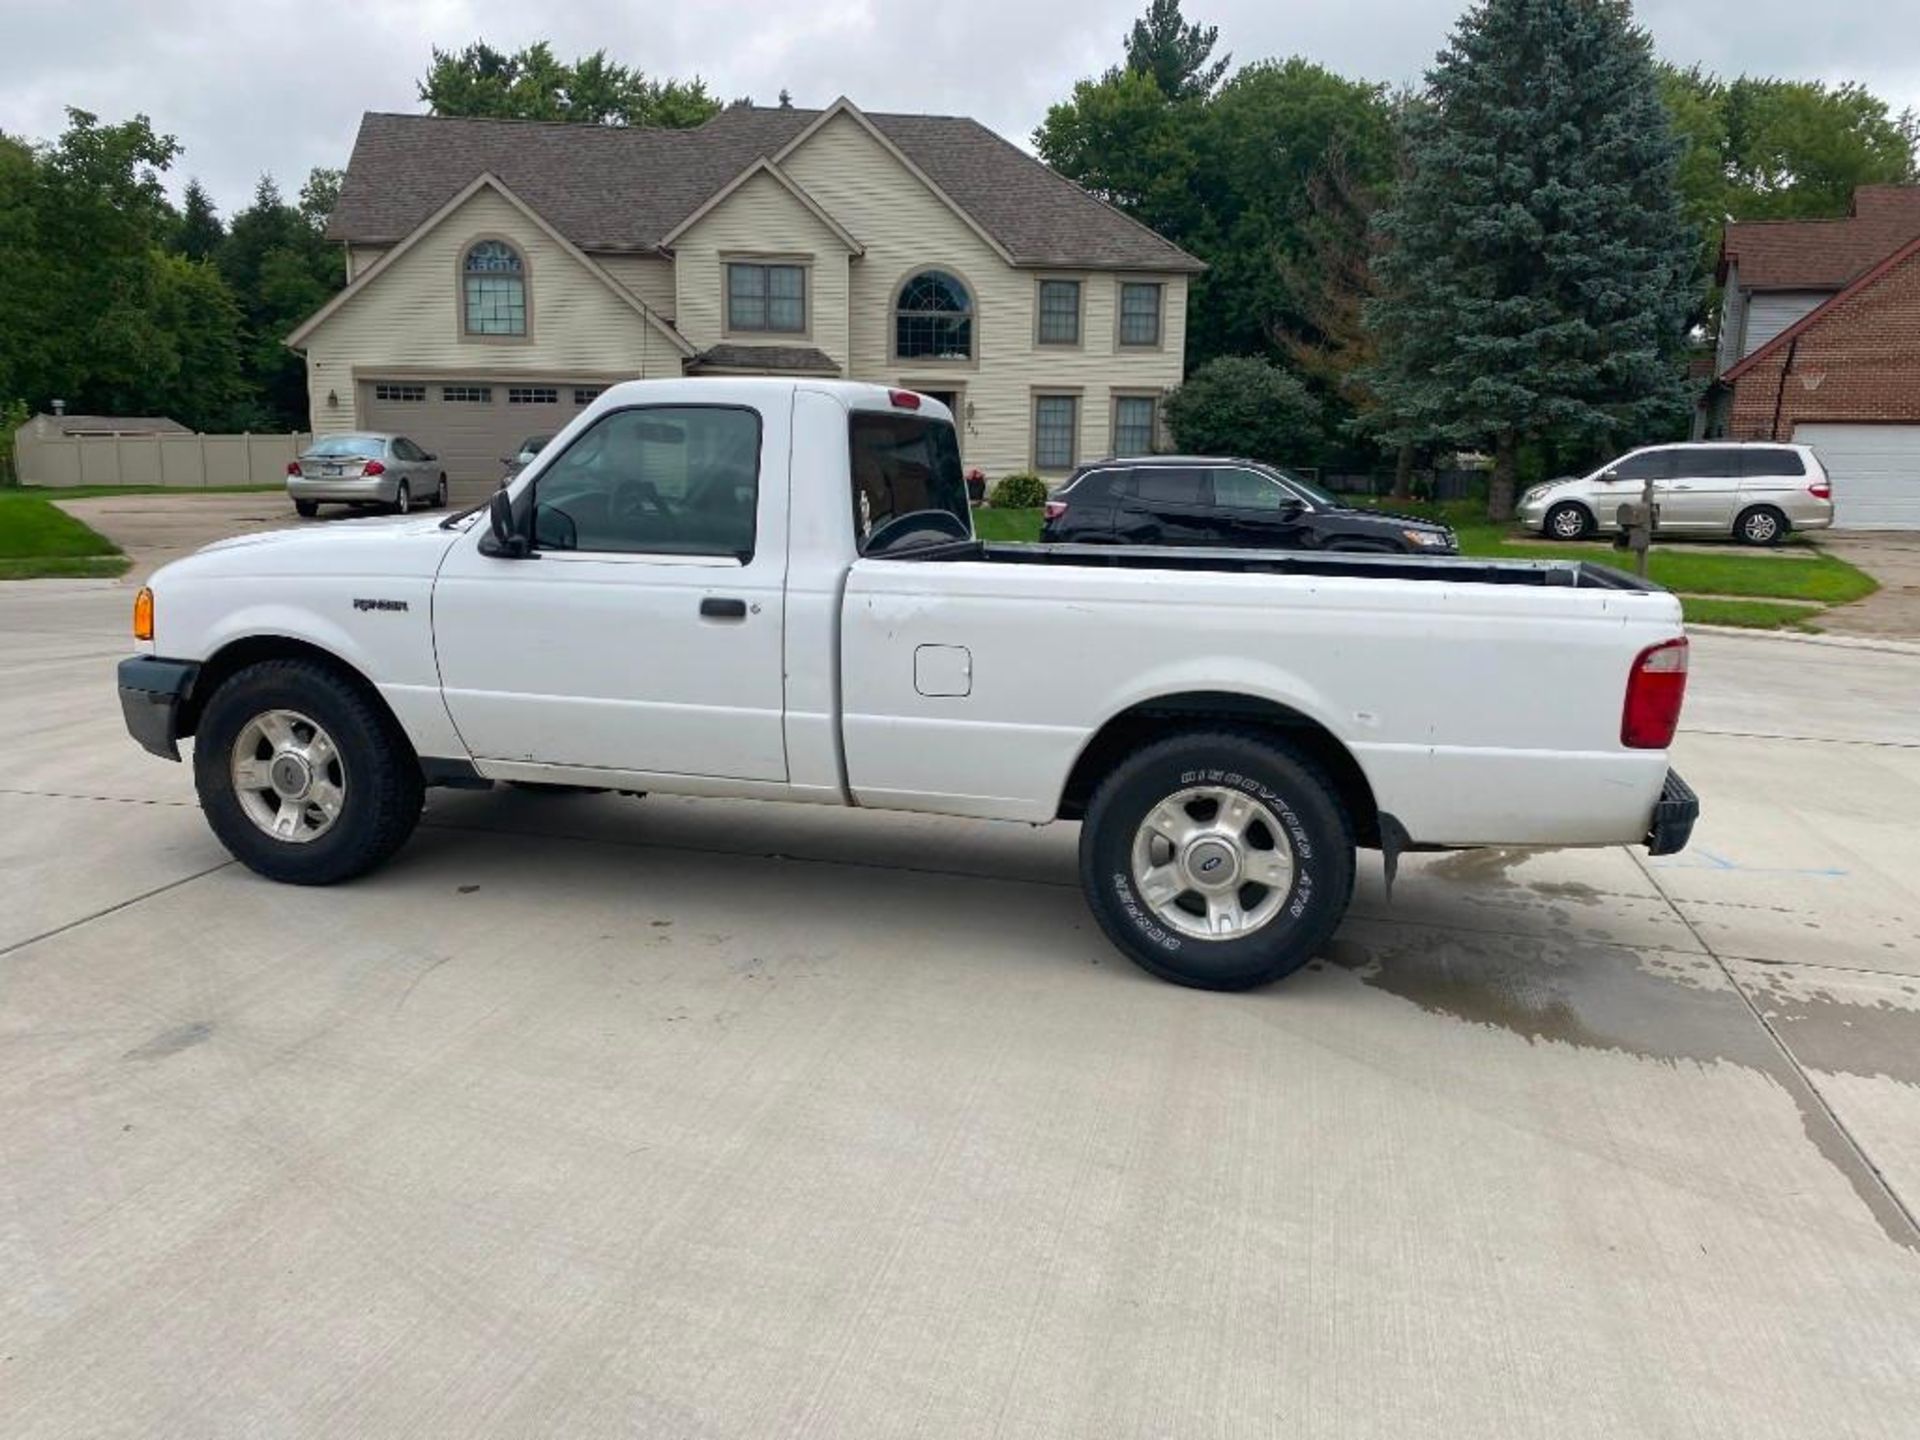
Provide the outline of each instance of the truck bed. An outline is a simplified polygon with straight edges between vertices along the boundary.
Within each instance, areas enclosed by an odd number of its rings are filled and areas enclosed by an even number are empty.
[[[968,561],[1011,564],[1315,576],[1653,592],[1662,588],[1618,569],[1582,561],[1537,560],[1194,547],[1166,547],[984,542],[972,539],[891,554],[888,559],[927,561]]]

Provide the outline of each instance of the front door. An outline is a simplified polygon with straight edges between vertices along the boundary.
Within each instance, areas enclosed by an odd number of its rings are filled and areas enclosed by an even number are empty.
[[[792,418],[790,402],[767,408],[698,404],[634,406],[608,412],[515,492],[515,504],[534,525],[534,553],[524,560],[490,557],[479,548],[487,524],[475,525],[443,563],[434,594],[434,632],[445,702],[462,738],[486,772],[488,760],[634,772],[784,782],[782,643],[786,539],[785,484]]]
[[[1275,548],[1297,548],[1303,543],[1303,516],[1307,513],[1299,498],[1271,478],[1241,467],[1219,467],[1212,470],[1213,501],[1222,521],[1220,543],[1248,547]]]

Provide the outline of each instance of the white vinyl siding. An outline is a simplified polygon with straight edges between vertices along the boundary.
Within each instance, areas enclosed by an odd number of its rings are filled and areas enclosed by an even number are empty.
[[[1763,291],[1750,294],[1747,298],[1745,310],[1745,330],[1743,356],[1758,349],[1831,297],[1831,291]]]
[[[850,267],[850,377],[937,391],[962,385],[970,413],[964,438],[966,463],[997,477],[1032,465],[1034,392],[1052,386],[1079,389],[1075,454],[1083,459],[1106,454],[1112,440],[1111,390],[1164,391],[1180,383],[1185,338],[1186,278],[1180,275],[1132,276],[1163,284],[1161,346],[1115,351],[1118,275],[1093,272],[1082,283],[1079,349],[1035,344],[1039,290],[1034,270],[1011,267],[949,207],[882,148],[851,116],[833,118],[781,163],[782,169],[862,243],[866,252]],[[975,306],[974,361],[967,365],[892,360],[890,348],[895,294],[909,275],[924,267],[950,270],[968,285]]]
[[[674,241],[678,327],[691,343],[702,350],[727,338],[738,344],[766,344],[805,344],[824,352],[844,368],[848,361],[847,331],[849,254],[843,241],[774,177],[763,173],[748,180]],[[724,326],[727,291],[726,265],[733,261],[764,264],[808,262],[808,328],[803,334],[746,331],[735,334]]]
[[[503,197],[484,188],[420,239],[317,328],[306,343],[311,417],[316,435],[358,429],[359,381],[425,375],[430,381],[478,371],[497,381],[520,369],[540,376],[679,376],[682,357],[666,336],[610,293],[605,283],[588,271]],[[462,330],[461,260],[474,241],[487,235],[506,239],[525,257],[532,335],[510,345],[469,337]]]
[[[673,262],[661,256],[608,253],[593,253],[592,258],[625,289],[665,320],[672,322],[676,309],[675,280]]]

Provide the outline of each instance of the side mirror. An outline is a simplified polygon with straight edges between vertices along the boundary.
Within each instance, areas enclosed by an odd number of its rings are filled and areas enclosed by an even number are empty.
[[[1621,478],[1615,469],[1609,468],[1601,473],[1598,478],[1601,482],[1612,482],[1617,481]]]
[[[483,553],[496,558],[513,559],[527,559],[532,552],[527,537],[516,531],[511,495],[504,487],[494,493],[489,503],[489,534],[482,539],[480,548]]]
[[[1305,502],[1296,497],[1282,498],[1277,508],[1277,513],[1282,520],[1295,520],[1307,510]]]
[[[436,462],[438,457],[436,452],[425,452],[423,457],[426,462]]]

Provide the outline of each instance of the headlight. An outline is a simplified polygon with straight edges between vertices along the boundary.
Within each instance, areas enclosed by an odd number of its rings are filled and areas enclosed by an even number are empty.
[[[1417,548],[1450,548],[1452,543],[1451,537],[1446,533],[1426,530],[1406,529],[1400,532],[1408,542]]]
[[[1531,486],[1523,494],[1520,501],[1524,504],[1531,503],[1540,499],[1546,494],[1549,488],[1546,484]]]

